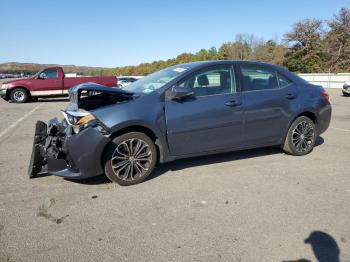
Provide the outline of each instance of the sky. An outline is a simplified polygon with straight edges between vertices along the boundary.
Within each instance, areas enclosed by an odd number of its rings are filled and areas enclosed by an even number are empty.
[[[157,60],[173,58],[184,52],[196,52],[202,48],[219,47],[223,42],[234,41],[237,34],[253,34],[266,40],[280,40],[286,32],[290,31],[294,23],[306,18],[330,19],[342,7],[350,7],[350,0],[214,0],[123,0],[62,0],[58,1],[44,0],[0,0],[0,62],[22,62],[67,64],[110,67],[132,65]]]

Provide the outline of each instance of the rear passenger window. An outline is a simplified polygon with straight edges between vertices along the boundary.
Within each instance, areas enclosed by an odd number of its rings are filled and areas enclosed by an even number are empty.
[[[293,83],[292,81],[288,79],[284,76],[278,73],[277,72],[278,81],[280,88],[283,88],[288,86]]]
[[[266,90],[271,89],[275,89],[279,88],[279,84],[278,84],[276,72],[264,66],[258,65],[251,65],[247,64],[247,65],[243,64],[242,66],[241,64],[241,71],[243,76],[243,80],[244,90],[247,91]]]
[[[236,85],[234,75],[232,71],[232,66],[222,66],[210,69],[196,74],[182,82],[179,86],[189,88],[193,90],[196,96],[207,96],[212,95],[227,94],[236,92]]]

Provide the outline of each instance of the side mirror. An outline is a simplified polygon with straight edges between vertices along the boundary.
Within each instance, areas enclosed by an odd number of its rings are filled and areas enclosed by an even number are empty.
[[[180,100],[184,98],[189,97],[194,95],[194,93],[191,89],[182,87],[175,86],[171,88],[170,96],[170,100]]]

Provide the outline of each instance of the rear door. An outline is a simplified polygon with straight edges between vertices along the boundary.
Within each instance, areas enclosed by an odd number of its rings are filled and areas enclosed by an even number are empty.
[[[58,71],[57,68],[48,68],[44,70],[43,70],[36,78],[32,80],[32,89],[31,94],[35,96],[44,96],[57,95],[61,95],[62,93],[63,81],[59,77]]]
[[[244,107],[244,116],[245,120],[244,139],[247,146],[253,146],[275,144],[282,143],[285,133],[292,116],[299,106],[297,98],[298,92],[296,85],[286,77],[279,73],[272,67],[267,66],[255,63],[240,63],[240,71],[243,87],[242,96]]]
[[[241,94],[237,89],[237,85],[236,76],[232,65],[228,65],[218,66],[207,68],[193,74],[177,85],[181,87],[192,89],[195,95],[179,101],[165,101],[165,111],[167,127],[167,136],[171,154],[175,156],[202,153],[209,151],[218,150],[235,147],[242,145],[243,130],[243,115]]]

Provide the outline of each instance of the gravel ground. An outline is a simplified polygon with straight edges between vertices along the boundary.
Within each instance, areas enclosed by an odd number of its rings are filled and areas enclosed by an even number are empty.
[[[103,177],[77,182],[49,176],[28,180],[27,167],[30,156],[35,120],[47,120],[58,115],[67,103],[66,99],[39,100],[39,102],[20,105],[0,100],[0,261],[208,261],[295,261],[303,259],[314,261],[350,261],[350,173],[348,168],[350,149],[350,98],[341,97],[341,90],[329,90],[333,107],[331,127],[318,140],[317,146],[311,154],[303,157],[295,157],[283,154],[278,148],[257,149],[179,161],[159,166],[151,179],[136,186],[123,187],[110,183]]]

